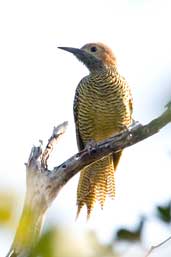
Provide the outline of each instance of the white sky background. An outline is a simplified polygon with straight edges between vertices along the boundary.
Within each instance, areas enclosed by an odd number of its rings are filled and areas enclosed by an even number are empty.
[[[66,120],[70,123],[66,133],[59,143],[52,159],[51,166],[58,165],[77,151],[72,110],[73,100],[75,89],[80,79],[88,73],[85,67],[72,55],[56,48],[59,46],[68,46],[79,47],[89,42],[103,42],[112,48],[118,58],[118,63],[120,71],[128,80],[134,96],[134,117],[142,123],[147,122],[161,113],[171,94],[171,40],[170,36],[171,16],[171,2],[166,0],[157,1],[91,0],[82,1],[76,0],[47,1],[33,0],[28,1],[18,0],[7,0],[0,3],[0,100],[1,133],[0,134],[1,150],[0,189],[16,191],[21,194],[22,201],[15,208],[21,210],[25,187],[25,169],[24,164],[27,160],[32,144],[42,139],[46,142],[54,126]],[[116,200],[107,202],[103,212],[97,207],[89,223],[84,222],[86,213],[82,211],[80,219],[75,223],[76,203],[76,191],[78,176],[74,177],[62,190],[50,209],[47,215],[46,225],[50,223],[55,224],[59,222],[65,224],[70,225],[76,230],[95,229],[102,240],[107,240],[111,232],[120,226],[135,224],[140,214],[153,214],[155,205],[166,200],[171,196],[170,187],[170,179],[171,149],[171,126],[169,125],[157,135],[126,150],[116,174]],[[147,233],[145,235],[147,242],[153,244],[168,236],[169,232],[149,220]],[[9,248],[13,235],[1,229],[0,234],[0,256],[4,255]],[[8,235],[4,239],[4,233]]]

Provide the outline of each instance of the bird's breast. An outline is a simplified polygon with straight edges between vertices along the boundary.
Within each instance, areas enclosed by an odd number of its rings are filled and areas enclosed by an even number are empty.
[[[119,83],[114,84],[113,80],[107,81],[104,80],[100,81],[95,82],[91,81],[86,81],[80,87],[80,91],[78,103],[78,120],[79,130],[84,143],[87,143],[88,141],[93,139],[97,142],[105,139],[121,131],[125,126],[129,126],[130,122],[129,97],[126,90],[126,87],[118,85]]]

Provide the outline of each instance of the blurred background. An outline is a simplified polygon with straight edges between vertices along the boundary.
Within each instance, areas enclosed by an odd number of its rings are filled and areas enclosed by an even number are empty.
[[[171,43],[170,30],[171,18],[170,14],[171,4],[170,0],[88,0],[30,0],[0,1],[0,86],[0,115],[1,119],[0,136],[1,148],[0,157],[1,161],[0,170],[0,256],[5,256],[12,242],[23,204],[25,191],[25,167],[32,145],[37,144],[39,139],[43,139],[46,144],[54,126],[66,120],[70,122],[66,133],[58,144],[50,160],[51,168],[61,163],[77,152],[72,108],[75,89],[81,78],[89,73],[87,69],[70,54],[56,48],[59,46],[66,46],[79,47],[89,42],[103,42],[112,48],[118,60],[119,71],[128,81],[132,90],[134,101],[134,119],[144,124],[161,114],[164,110],[164,106],[171,98]],[[116,197],[115,201],[107,200],[103,212],[97,204],[90,220],[86,223],[86,212],[84,208],[76,222],[76,191],[79,175],[75,176],[62,190],[48,211],[42,237],[36,250],[39,254],[42,250],[45,256],[58,256],[62,257],[75,256],[117,256],[134,257],[143,256],[151,246],[159,243],[170,235],[171,213],[170,207],[171,191],[170,183],[171,173],[171,125],[168,125],[156,135],[125,150],[116,174]],[[171,242],[166,244],[149,256],[170,256],[171,248]]]

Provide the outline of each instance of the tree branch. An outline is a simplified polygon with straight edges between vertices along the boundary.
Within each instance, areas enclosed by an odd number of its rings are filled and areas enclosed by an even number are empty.
[[[62,186],[73,176],[84,167],[113,152],[116,152],[122,149],[126,148],[139,142],[157,133],[162,128],[170,122],[171,122],[171,101],[166,106],[167,110],[161,115],[157,118],[151,121],[151,122],[144,126],[139,123],[136,123],[131,127],[127,130],[103,141],[99,142],[96,146],[91,149],[85,149],[80,152],[76,154],[72,157],[59,166],[54,168],[53,172],[49,174],[53,179],[59,181],[56,183]]]
[[[48,175],[47,166],[47,161],[53,149],[61,135],[65,132],[67,126],[67,122],[65,122],[58,126],[59,127],[54,127],[53,132],[44,151],[43,152],[43,148],[42,141],[40,141],[40,146],[37,147],[33,146],[26,166],[26,177],[27,187],[24,205],[23,210],[17,230],[13,243],[7,257],[24,257],[28,256],[32,248],[36,245],[43,223],[45,213],[48,208],[56,195],[52,196],[50,192],[51,184],[51,180]]]
[[[65,131],[67,123],[65,122],[54,129],[52,134],[44,151],[42,149],[42,141],[39,147],[33,146],[28,162],[26,165],[27,183],[27,187],[24,207],[14,241],[8,254],[7,257],[27,257],[37,241],[42,227],[44,214],[60,190],[68,181],[72,177],[83,168],[88,165],[113,152],[115,152],[135,144],[151,136],[159,131],[163,127],[171,121],[171,102],[166,106],[167,110],[160,116],[144,126],[138,123],[123,132],[101,142],[91,149],[86,149],[76,154],[62,164],[52,170],[48,170],[47,161],[58,139]]]
[[[151,246],[150,250],[148,252],[145,257],[149,257],[152,252],[156,249],[162,246],[167,243],[167,242],[171,240],[171,236],[169,236],[169,237],[160,243],[154,246]]]

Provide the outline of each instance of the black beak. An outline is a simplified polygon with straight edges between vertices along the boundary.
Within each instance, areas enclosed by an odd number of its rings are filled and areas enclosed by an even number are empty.
[[[78,48],[66,47],[58,47],[58,48],[69,52],[73,54],[79,58],[80,57],[84,55],[85,53],[85,51]]]
[[[64,50],[73,54],[77,57],[77,59],[84,63],[86,67],[90,70],[95,69],[97,65],[98,68],[101,64],[102,65],[100,60],[96,59],[96,57],[86,51],[82,49],[69,47],[57,47],[60,49]]]

